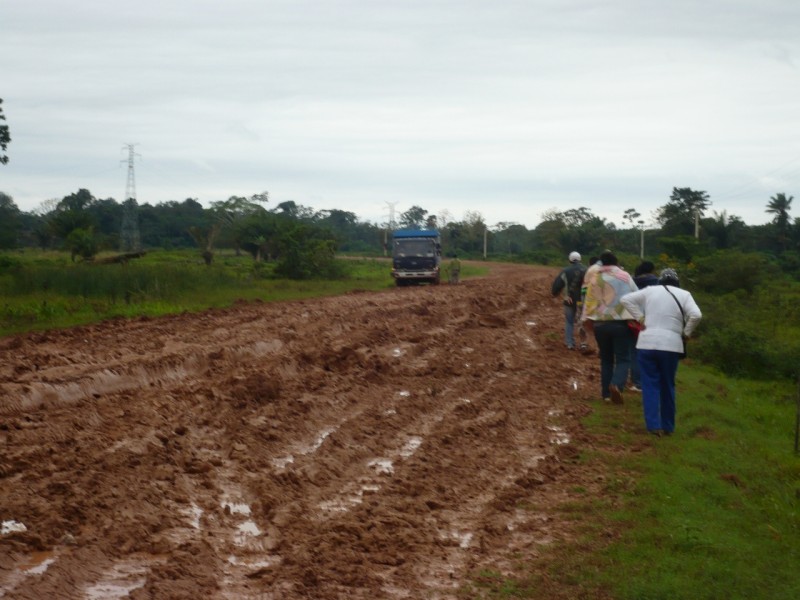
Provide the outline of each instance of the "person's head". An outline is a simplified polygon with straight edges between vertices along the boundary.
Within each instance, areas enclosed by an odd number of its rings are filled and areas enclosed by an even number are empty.
[[[655,265],[649,261],[644,261],[636,267],[634,274],[637,277],[646,274],[653,274],[655,269]]]
[[[581,258],[581,254],[576,251],[574,251],[569,254],[568,258],[570,263],[576,263],[580,262]]]
[[[618,265],[618,260],[615,254],[613,254],[610,250],[606,250],[600,255],[599,259],[602,263],[605,266]]]
[[[680,287],[678,275],[674,269],[670,268],[665,268],[660,272],[659,279],[659,283],[662,285],[670,285],[676,287]]]
[[[590,256],[589,263],[590,265],[594,265],[598,263],[599,262],[599,258],[596,256],[592,256],[591,258]]]

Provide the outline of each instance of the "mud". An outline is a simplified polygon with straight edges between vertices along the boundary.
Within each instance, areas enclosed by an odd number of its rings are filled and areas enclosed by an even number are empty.
[[[340,599],[455,598],[480,571],[514,574],[531,569],[555,542],[569,541],[574,533],[558,509],[576,487],[592,490],[603,475],[590,472],[576,458],[586,440],[578,422],[596,399],[597,360],[563,348],[561,303],[548,294],[554,269],[507,265],[493,267],[490,276],[451,285],[406,288],[287,303],[240,303],[229,309],[155,319],[117,320],[91,326],[0,339],[0,597],[11,599],[186,598]]]

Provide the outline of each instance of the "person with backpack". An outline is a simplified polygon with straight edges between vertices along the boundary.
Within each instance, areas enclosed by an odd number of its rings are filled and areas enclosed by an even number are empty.
[[[551,290],[553,296],[562,295],[565,323],[565,344],[568,349],[574,350],[576,345],[574,333],[576,318],[580,313],[582,302],[582,295],[581,290],[586,269],[581,263],[581,255],[576,251],[572,251],[568,257],[570,264],[559,273],[552,283]],[[579,324],[579,336],[581,340],[581,350],[586,348],[585,338],[587,334]]]
[[[639,334],[636,346],[641,376],[644,418],[647,431],[658,436],[672,434],[675,428],[676,402],[675,381],[679,361],[685,354],[685,341],[697,327],[702,317],[701,312],[690,292],[681,289],[677,273],[671,267],[660,271],[658,285],[646,287],[622,297],[621,303],[632,316],[644,324],[644,328]]]

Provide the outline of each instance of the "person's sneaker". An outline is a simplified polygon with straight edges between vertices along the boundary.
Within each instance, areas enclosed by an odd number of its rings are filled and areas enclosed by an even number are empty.
[[[622,394],[618,387],[612,384],[609,387],[609,389],[611,396],[612,403],[617,404],[623,404],[623,399]]]
[[[631,384],[627,386],[627,390],[634,392],[640,393],[642,392],[642,388],[638,385],[634,384]]]
[[[662,435],[662,430],[648,430],[648,433],[657,437],[661,437]]]

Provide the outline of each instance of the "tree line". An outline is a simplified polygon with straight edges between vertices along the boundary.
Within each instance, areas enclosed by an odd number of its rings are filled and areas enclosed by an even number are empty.
[[[622,228],[602,218],[586,207],[543,213],[541,221],[533,230],[515,222],[501,222],[489,227],[481,213],[469,211],[458,221],[446,212],[434,214],[417,205],[402,213],[396,223],[374,223],[360,220],[353,212],[336,209],[318,211],[290,200],[270,207],[267,191],[247,197],[233,196],[205,207],[195,199],[138,205],[133,198],[121,203],[112,198],[96,199],[89,190],[81,189],[58,200],[48,200],[32,212],[20,211],[11,196],[0,191],[0,249],[33,247],[69,251],[74,260],[91,260],[99,251],[129,251],[141,248],[197,248],[208,263],[213,262],[214,248],[223,247],[250,254],[257,261],[269,261],[293,253],[329,254],[343,252],[378,255],[384,253],[391,228],[436,228],[441,231],[444,253],[476,258],[489,255],[494,258],[543,263],[559,262],[572,249],[588,256],[605,248],[632,255],[665,256],[688,264],[696,257],[722,250],[765,253],[779,261],[790,273],[800,272],[800,219],[790,217],[793,197],[780,192],[765,202],[765,212],[774,216],[770,223],[750,227],[740,218],[722,211],[709,213],[711,202],[707,192],[674,187],[668,201],[655,212],[655,222],[648,227],[633,207],[621,214]]]

